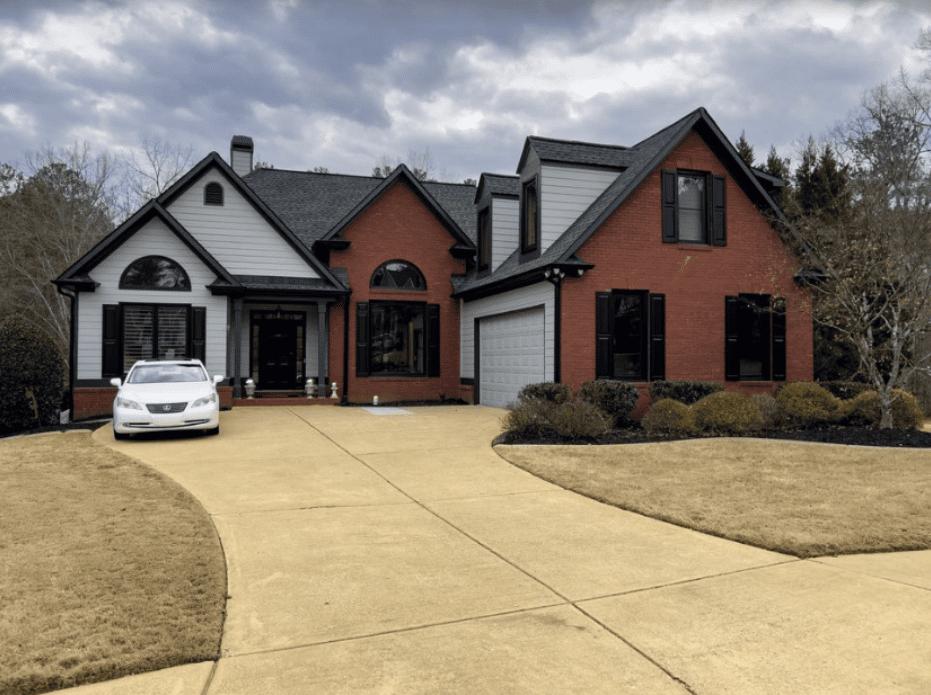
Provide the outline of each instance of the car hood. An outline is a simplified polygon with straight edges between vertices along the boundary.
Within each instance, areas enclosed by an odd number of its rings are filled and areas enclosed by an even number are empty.
[[[129,384],[123,386],[120,392],[123,397],[132,400],[142,403],[165,403],[190,402],[213,393],[214,389],[211,382],[183,382],[179,383]]]

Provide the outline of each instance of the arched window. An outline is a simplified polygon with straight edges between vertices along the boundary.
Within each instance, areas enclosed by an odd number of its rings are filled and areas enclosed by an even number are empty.
[[[372,288],[414,291],[425,291],[427,288],[424,276],[416,266],[403,260],[393,260],[383,264],[374,271],[370,283]]]
[[[133,261],[122,274],[119,284],[120,289],[154,290],[161,291],[191,291],[190,279],[184,269],[177,263],[169,258],[158,256],[146,256]]]
[[[204,189],[204,204],[222,206],[224,203],[224,193],[223,188],[218,182],[209,182]]]

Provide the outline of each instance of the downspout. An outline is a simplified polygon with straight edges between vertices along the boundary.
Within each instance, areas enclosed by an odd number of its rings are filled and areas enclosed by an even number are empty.
[[[68,408],[70,411],[72,421],[74,414],[75,363],[76,359],[76,331],[77,333],[75,303],[77,299],[77,294],[67,292],[62,286],[56,285],[57,292],[62,295],[70,299],[70,307],[69,350],[68,362],[69,376],[68,380],[69,388]]]

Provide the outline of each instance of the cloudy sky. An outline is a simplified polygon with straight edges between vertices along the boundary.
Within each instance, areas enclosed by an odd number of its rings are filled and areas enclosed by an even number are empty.
[[[23,164],[25,152],[87,141],[96,151],[136,149],[145,135],[192,147],[195,161],[214,149],[228,158],[230,136],[240,133],[254,138],[257,158],[280,168],[305,170],[321,165],[334,172],[368,175],[382,157],[405,159],[410,151],[431,151],[437,173],[447,180],[476,179],[481,172],[513,173],[526,135],[631,145],[703,105],[733,141],[744,131],[762,160],[772,144],[788,156],[808,134],[820,135],[856,107],[865,91],[896,75],[902,65],[916,75],[930,62],[914,45],[922,28],[931,27],[930,2],[704,2],[680,0],[647,2],[570,2],[562,0],[388,0],[205,2],[172,0],[91,2],[1,0],[0,7],[0,163]]]

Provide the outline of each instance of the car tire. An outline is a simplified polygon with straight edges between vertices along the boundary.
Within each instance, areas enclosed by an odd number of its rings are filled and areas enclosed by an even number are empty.
[[[219,435],[220,428],[219,425],[216,427],[211,429],[205,430],[205,434],[209,436]]]
[[[120,433],[114,429],[113,434],[115,440],[121,441],[128,440],[131,436],[127,433]]]

